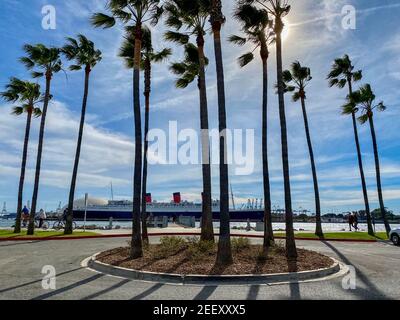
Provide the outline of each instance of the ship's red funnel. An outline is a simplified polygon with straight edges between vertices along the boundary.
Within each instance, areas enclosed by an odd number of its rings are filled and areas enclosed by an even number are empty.
[[[146,196],[146,202],[147,204],[152,203],[152,194],[151,193],[147,193]]]
[[[178,193],[174,193],[173,196],[173,200],[175,204],[180,204],[181,202],[181,195],[178,191]]]

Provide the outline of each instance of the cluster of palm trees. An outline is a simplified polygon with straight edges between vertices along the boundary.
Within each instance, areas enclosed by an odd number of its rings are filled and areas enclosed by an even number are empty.
[[[373,145],[378,195],[380,211],[384,222],[386,232],[389,236],[391,229],[386,214],[383,197],[381,181],[380,166],[379,156],[374,125],[374,110],[381,111],[387,110],[382,102],[375,104],[375,97],[370,84],[366,84],[356,91],[353,90],[353,83],[362,80],[362,70],[355,71],[355,67],[347,54],[341,58],[336,58],[332,66],[332,69],[327,78],[328,78],[331,87],[336,86],[340,88],[348,87],[347,103],[341,107],[343,115],[351,115],[352,119],[359,166],[361,181],[369,234],[374,235],[366,183],[363,165],[363,161],[359,139],[357,124],[357,119],[362,125],[369,121]],[[357,117],[358,112],[362,115]]]
[[[206,77],[205,69],[209,62],[204,49],[207,38],[207,32],[211,27],[214,43],[218,98],[218,114],[220,137],[220,229],[216,262],[220,264],[232,263],[229,208],[229,178],[227,161],[225,87],[222,53],[221,30],[225,22],[221,0],[124,0],[107,0],[106,13],[95,13],[91,18],[92,26],[111,29],[118,22],[124,25],[125,35],[119,54],[125,61],[126,67],[133,70],[133,107],[135,134],[135,158],[134,166],[131,259],[143,257],[143,243],[148,243],[146,204],[148,165],[147,160],[148,145],[147,136],[150,125],[150,98],[152,90],[152,65],[166,60],[173,53],[169,47],[155,52],[152,41],[152,33],[148,26],[155,27],[163,16],[167,30],[164,36],[165,40],[181,45],[184,51],[184,60],[170,63],[170,71],[177,76],[176,88],[185,88],[196,80],[199,91],[200,121],[202,132],[202,153],[203,201],[201,231],[201,241],[214,241],[211,189],[210,151]],[[277,90],[279,106],[286,219],[286,251],[288,259],[297,259],[297,252],[294,234],[290,180],[285,104],[285,94],[291,91],[293,100],[301,102],[314,186],[316,214],[316,235],[323,237],[320,200],[316,166],[306,108],[306,87],[312,79],[310,69],[295,61],[289,70],[283,71],[282,46],[283,18],[289,14],[291,7],[286,0],[238,0],[233,16],[241,25],[242,35],[231,35],[229,40],[238,45],[253,44],[253,50],[241,56],[238,60],[242,68],[253,60],[255,51],[259,50],[262,63],[263,86],[262,93],[262,149],[264,205],[264,249],[266,254],[274,241],[272,225],[270,184],[268,160],[268,63],[270,46],[275,45],[277,66]],[[65,46],[61,48],[25,45],[26,56],[20,59],[32,73],[33,78],[46,77],[45,93],[41,94],[40,85],[12,78],[2,97],[8,101],[21,103],[13,109],[15,114],[27,113],[27,121],[19,190],[17,217],[15,232],[20,233],[23,189],[30,128],[32,116],[41,117],[35,178],[28,234],[33,234],[38,194],[47,109],[51,98],[51,82],[54,74],[63,70],[62,56],[75,63],[68,68],[73,71],[84,69],[85,75],[81,119],[69,196],[65,234],[72,234],[73,205],[84,127],[89,88],[90,72],[101,59],[101,52],[83,34],[74,39],[69,37]],[[375,98],[369,84],[353,92],[352,83],[361,79],[361,72],[354,72],[350,59],[346,56],[336,60],[329,76],[331,86],[349,87],[349,94],[342,113],[352,115],[367,217],[369,234],[373,232],[356,122],[357,113],[361,112],[359,119],[363,124],[369,120],[374,147],[379,200],[386,227],[390,231],[385,215],[379,169],[379,161],[373,119],[373,110],[385,110],[383,103],[375,104]],[[140,88],[141,71],[144,75],[145,119],[143,134],[141,113]],[[42,110],[36,106],[43,102]]]
[[[120,55],[126,59],[128,67],[133,67],[134,117],[135,129],[135,159],[133,200],[134,204],[132,222],[131,258],[137,258],[143,256],[143,241],[147,242],[146,217],[147,140],[147,133],[149,122],[151,63],[163,60],[171,54],[170,49],[165,49],[158,54],[154,53],[151,44],[151,33],[145,24],[156,25],[164,14],[167,27],[173,29],[165,32],[165,39],[183,45],[185,52],[185,58],[183,62],[176,62],[171,64],[171,71],[179,76],[177,87],[184,88],[197,78],[200,97],[200,112],[202,135],[203,208],[201,240],[206,241],[214,241],[211,190],[211,171],[209,158],[208,115],[205,70],[208,61],[204,53],[204,48],[207,25],[211,24],[214,40],[218,90],[218,108],[220,139],[220,188],[221,210],[220,233],[217,259],[218,263],[228,263],[232,262],[230,235],[228,177],[228,168],[226,158],[226,126],[225,89],[222,57],[221,28],[225,21],[220,0],[199,0],[195,1],[173,0],[162,1],[158,0],[126,1],[108,0],[106,6],[108,13],[95,13],[90,20],[95,27],[110,28],[119,22],[125,25],[126,40],[121,49]],[[145,72],[145,86],[146,108],[144,141],[145,149],[143,154],[143,140],[139,89],[140,85],[140,72],[143,68]],[[191,43],[191,37],[195,38],[196,44]]]
[[[297,259],[297,253],[293,224],[293,217],[291,193],[288,151],[286,116],[284,95],[287,88],[284,78],[282,55],[282,33],[284,29],[284,24],[283,19],[290,13],[291,7],[287,0],[239,0],[234,13],[234,18],[240,22],[244,36],[234,35],[230,37],[230,41],[239,45],[244,45],[249,42],[254,46],[253,51],[246,53],[239,58],[239,64],[243,67],[249,63],[254,59],[254,50],[259,49],[262,62],[263,72],[263,82],[262,123],[262,142],[263,176],[264,198],[265,203],[264,210],[264,250],[267,251],[274,239],[273,234],[271,212],[271,202],[268,159],[268,149],[267,145],[268,131],[268,121],[267,117],[268,111],[268,69],[269,47],[273,42],[276,47],[277,75],[277,87],[281,133],[282,158],[284,185],[286,233],[286,252],[289,259]]]
[[[200,121],[202,136],[202,173],[203,177],[201,241],[214,241],[211,190],[211,180],[208,110],[205,68],[209,61],[205,54],[204,50],[209,22],[213,33],[217,76],[218,104],[218,114],[220,138],[220,229],[217,258],[217,264],[227,264],[232,262],[230,231],[227,153],[226,140],[226,118],[224,74],[222,57],[221,28],[225,21],[222,11],[222,0],[198,0],[194,1],[176,0],[167,0],[162,2],[158,0],[128,1],[108,0],[107,5],[108,13],[97,13],[92,16],[92,24],[97,27],[110,28],[118,21],[125,25],[126,38],[129,43],[123,46],[123,56],[129,59],[130,66],[134,68],[134,81],[135,162],[133,200],[133,231],[131,245],[131,258],[137,258],[143,255],[143,241],[147,241],[147,231],[144,225],[146,209],[145,197],[147,172],[146,156],[146,131],[144,157],[142,151],[142,133],[139,89],[142,58],[142,47],[145,43],[144,34],[150,32],[143,28],[147,22],[154,26],[160,21],[161,16],[165,16],[165,23],[168,29],[164,37],[168,41],[184,46],[184,61],[171,63],[170,70],[179,77],[176,82],[177,88],[185,88],[196,79],[199,91]],[[298,256],[294,236],[292,210],[284,97],[286,87],[283,78],[282,55],[282,43],[283,19],[291,10],[286,0],[239,0],[236,16],[242,23],[247,36],[257,45],[261,42],[263,48],[262,53],[265,70],[268,53],[269,38],[273,35],[276,43],[278,68],[277,72],[282,144],[282,157],[284,172],[286,219],[287,238],[286,245],[288,258],[294,259]],[[267,154],[267,114],[266,93],[267,77],[265,71],[263,137],[264,189],[266,202],[265,211],[265,236],[264,247],[266,252],[273,240]],[[145,131],[148,125],[146,116]],[[142,194],[142,206],[139,200]],[[242,64],[246,64],[246,56]]]
[[[14,229],[15,233],[21,233],[21,222],[23,199],[23,193],[32,116],[41,117],[34,184],[28,228],[28,236],[34,234],[37,205],[45,131],[46,119],[49,103],[52,98],[51,89],[51,84],[54,74],[64,71],[63,66],[62,55],[68,60],[75,62],[68,68],[72,71],[85,70],[84,91],[81,120],[80,126],[69,198],[67,221],[65,231],[66,234],[72,234],[72,209],[77,176],[82,141],[89,87],[89,78],[92,68],[101,60],[102,55],[100,50],[95,49],[94,43],[82,35],[78,35],[77,39],[71,38],[67,38],[67,42],[64,47],[60,48],[52,47],[47,47],[42,44],[32,45],[25,45],[23,49],[27,55],[19,59],[24,64],[28,70],[32,70],[31,74],[33,78],[45,78],[45,94],[41,93],[40,85],[29,81],[25,81],[15,78],[11,78],[9,83],[6,87],[6,91],[1,93],[2,98],[10,102],[18,102],[18,106],[14,107],[14,114],[19,115],[26,113],[27,118],[19,187],[16,223]],[[43,103],[42,108],[37,107],[38,103]]]

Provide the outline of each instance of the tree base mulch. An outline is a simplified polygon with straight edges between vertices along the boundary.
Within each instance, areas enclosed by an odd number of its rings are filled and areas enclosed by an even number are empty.
[[[143,257],[132,260],[129,255],[130,251],[129,248],[118,248],[103,252],[96,258],[101,262],[111,265],[141,271],[187,275],[235,275],[268,274],[294,272],[307,271],[331,267],[334,263],[332,259],[316,252],[302,249],[298,249],[298,257],[296,262],[289,262],[286,257],[285,252],[285,248],[276,245],[269,249],[267,255],[263,254],[262,246],[254,245],[238,250],[233,250],[233,264],[228,266],[215,266],[217,249],[216,246],[205,252],[194,252],[187,246],[175,250],[166,254],[159,245],[150,245],[145,248]]]

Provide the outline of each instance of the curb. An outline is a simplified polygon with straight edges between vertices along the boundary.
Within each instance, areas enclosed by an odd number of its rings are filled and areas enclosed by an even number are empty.
[[[43,237],[18,237],[0,238],[0,242],[11,241],[51,241],[74,240],[96,239],[119,238],[127,238],[133,236],[130,234],[117,234],[115,235],[109,235],[87,236],[71,237],[73,236]],[[385,240],[367,240],[345,239],[318,239],[310,238],[296,237],[295,240],[308,241],[316,241],[339,242],[374,243],[380,241],[387,241]],[[148,237],[165,236],[199,236],[202,234],[196,232],[178,233],[174,233],[150,233]],[[245,234],[231,234],[232,237],[259,238],[263,239],[263,235]],[[278,236],[274,239],[284,240],[286,238],[282,236]],[[220,234],[215,234],[216,237]]]
[[[132,280],[136,280],[169,284],[177,284],[184,285],[193,284],[210,285],[217,284],[222,285],[255,284],[283,283],[316,280],[320,279],[340,273],[344,268],[336,259],[330,258],[334,261],[331,267],[322,269],[290,273],[265,274],[261,275],[223,275],[219,276],[195,275],[187,275],[160,273],[141,271],[114,266],[97,261],[96,258],[101,252],[89,258],[85,259],[87,267],[97,272],[108,275]]]

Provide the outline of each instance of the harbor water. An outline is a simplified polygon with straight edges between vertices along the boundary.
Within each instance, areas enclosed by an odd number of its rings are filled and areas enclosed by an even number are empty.
[[[349,227],[347,223],[322,223],[324,232],[332,232],[349,231]],[[305,223],[295,222],[294,227],[295,231],[306,231],[313,232],[315,229],[315,223]],[[106,229],[109,225],[109,221],[87,221],[85,226],[96,226],[97,229]],[[113,221],[113,228],[117,227],[123,229],[131,229],[131,221]],[[14,224],[14,220],[8,219],[9,220],[0,219],[0,228],[11,228]],[[246,228],[247,226],[247,222],[231,222],[231,229]],[[285,223],[273,223],[273,227],[274,231],[285,231]],[[384,224],[376,224],[376,232],[385,231]],[[367,225],[363,223],[359,223],[359,227],[361,231],[367,231]],[[77,227],[83,227],[83,221],[77,221]],[[400,226],[399,224],[392,224],[391,227],[394,228],[399,228]],[[219,229],[219,222],[214,222],[214,227]],[[256,223],[250,223],[251,228],[256,228]],[[196,221],[196,228],[200,228],[200,223]],[[50,222],[51,226],[54,222]]]

